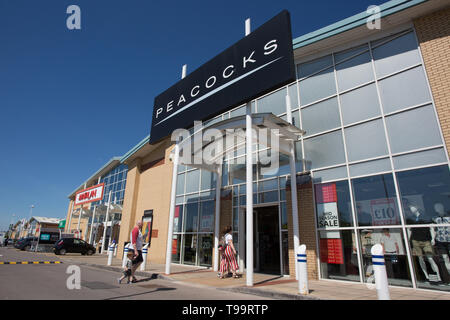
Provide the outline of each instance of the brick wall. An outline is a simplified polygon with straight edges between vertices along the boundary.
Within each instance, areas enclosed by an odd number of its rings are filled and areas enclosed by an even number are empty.
[[[318,251],[316,245],[316,230],[314,214],[314,207],[312,183],[301,185],[297,185],[298,215],[300,240],[300,244],[305,244],[307,249],[307,259],[308,279],[318,279],[318,270],[317,261]],[[289,264],[289,272],[291,277],[295,277],[295,257],[293,235],[292,210],[291,190],[289,185],[286,190],[288,222]]]
[[[431,89],[447,149],[450,150],[450,7],[419,18],[414,21],[417,35]]]

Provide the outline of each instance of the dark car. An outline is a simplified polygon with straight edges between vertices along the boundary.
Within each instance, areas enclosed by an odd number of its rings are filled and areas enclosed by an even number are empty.
[[[63,255],[67,253],[80,253],[83,255],[93,255],[96,251],[95,247],[81,239],[75,238],[63,238],[56,242],[54,246],[54,253],[58,255],[60,254]]]
[[[15,248],[22,250],[22,251],[30,249],[33,241],[37,241],[39,239],[36,237],[27,237],[25,238],[19,239],[15,245]]]

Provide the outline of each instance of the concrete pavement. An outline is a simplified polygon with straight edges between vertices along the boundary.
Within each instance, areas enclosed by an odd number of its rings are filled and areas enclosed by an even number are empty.
[[[231,278],[219,279],[216,273],[210,268],[172,264],[170,275],[165,274],[165,264],[147,263],[145,271],[136,273],[137,276],[148,277],[155,277],[173,281],[194,287],[203,288],[212,287],[228,291],[244,293],[284,300],[356,300],[377,300],[377,295],[374,286],[369,287],[364,284],[329,280],[309,280],[310,294],[305,296],[298,294],[298,282],[290,277],[254,273],[254,287],[246,287],[245,273],[240,279]],[[46,256],[50,259],[60,260],[66,263],[81,264],[121,272],[122,259],[114,258],[111,266],[107,266],[107,255],[96,254],[92,256],[82,256],[78,254],[68,254],[64,256],[56,256],[51,253],[38,253],[39,255]],[[394,287],[390,287],[391,300],[450,300],[450,293],[417,289]]]

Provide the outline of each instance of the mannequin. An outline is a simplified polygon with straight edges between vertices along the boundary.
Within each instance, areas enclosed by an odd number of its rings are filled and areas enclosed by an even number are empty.
[[[449,257],[450,243],[450,227],[436,227],[431,229],[432,238],[431,242],[434,246],[436,252],[439,257],[440,266],[442,266],[441,262],[443,261],[446,269],[442,272],[445,279],[445,282],[449,283],[450,265]],[[434,205],[434,209],[437,215],[432,218],[432,221],[437,224],[450,224],[450,217],[446,214],[443,203],[437,203]],[[447,274],[444,272],[447,271]]]
[[[414,256],[415,254],[418,258],[419,264],[425,277],[427,281],[440,282],[441,280],[437,264],[434,262],[433,257],[434,253],[431,244],[432,237],[431,235],[430,228],[411,228],[411,233],[410,237],[412,244],[412,251]],[[426,223],[420,210],[414,205],[410,205],[409,209],[413,216],[415,223]],[[424,254],[427,259],[433,271],[437,276],[435,279],[430,279],[430,275],[428,273],[424,258]]]

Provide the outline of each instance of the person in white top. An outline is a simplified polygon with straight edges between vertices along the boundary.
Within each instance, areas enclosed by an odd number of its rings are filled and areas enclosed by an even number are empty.
[[[131,239],[132,247],[134,251],[134,256],[132,260],[132,266],[131,270],[132,280],[133,283],[137,281],[136,277],[134,276],[135,272],[140,265],[143,261],[142,252],[143,240],[142,231],[141,233],[142,226],[143,224],[141,220],[136,221],[136,225],[133,229],[131,235]]]

